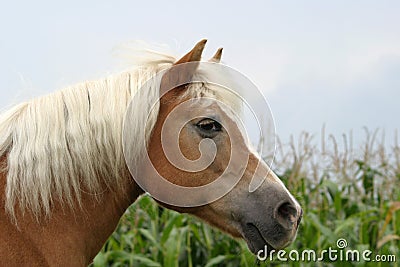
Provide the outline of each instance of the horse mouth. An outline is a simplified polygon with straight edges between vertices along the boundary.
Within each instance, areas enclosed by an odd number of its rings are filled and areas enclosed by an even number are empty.
[[[275,249],[269,242],[268,243],[261,233],[259,229],[255,224],[251,223],[246,223],[246,224],[243,230],[243,236],[251,252],[256,255],[261,250],[265,251],[267,254],[268,257],[272,250],[276,250]]]

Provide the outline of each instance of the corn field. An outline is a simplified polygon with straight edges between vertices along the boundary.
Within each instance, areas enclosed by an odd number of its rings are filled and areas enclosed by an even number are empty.
[[[288,144],[278,143],[273,169],[300,203],[304,211],[304,216],[296,240],[284,251],[313,249],[318,252],[331,247],[336,249],[338,239],[343,238],[347,241],[347,248],[360,251],[372,250],[371,259],[376,255],[395,255],[396,262],[338,261],[333,261],[328,258],[316,262],[310,261],[281,261],[276,258],[259,261],[256,256],[249,252],[244,241],[234,239],[191,216],[177,213],[160,207],[148,196],[142,196],[127,211],[116,230],[93,261],[92,267],[107,266],[204,266],[208,267],[215,266],[400,266],[400,147],[397,140],[384,145],[384,135],[380,130],[372,131],[365,130],[365,137],[358,147],[353,147],[351,135],[344,135],[340,138],[328,136],[322,131],[320,140],[306,133],[301,134],[297,139],[293,138]]]

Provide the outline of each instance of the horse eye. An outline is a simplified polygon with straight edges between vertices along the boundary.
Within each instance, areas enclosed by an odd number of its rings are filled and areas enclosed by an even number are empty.
[[[197,123],[196,126],[202,130],[206,132],[214,132],[221,131],[222,127],[222,125],[216,121],[212,119],[206,118]]]

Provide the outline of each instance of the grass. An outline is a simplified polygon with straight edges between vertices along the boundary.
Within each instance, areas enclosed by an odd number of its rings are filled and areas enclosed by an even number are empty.
[[[300,226],[296,241],[285,250],[289,253],[293,248],[302,251],[310,248],[319,252],[330,247],[336,248],[336,241],[340,238],[346,238],[348,249],[371,250],[373,259],[377,255],[395,255],[397,262],[329,262],[328,256],[320,262],[279,261],[276,257],[272,260],[257,262],[256,257],[249,252],[244,241],[236,240],[190,216],[177,213],[160,207],[148,196],[143,196],[127,210],[118,227],[94,260],[92,266],[190,266],[273,266],[399,266],[400,253],[400,147],[396,139],[391,146],[384,145],[383,137],[379,140],[379,131],[371,132],[365,129],[365,139],[362,147],[354,149],[350,136],[343,136],[339,141],[331,136],[326,136],[322,131],[321,144],[306,132],[296,140],[292,139],[288,145],[279,143],[273,168],[304,208],[304,217]]]

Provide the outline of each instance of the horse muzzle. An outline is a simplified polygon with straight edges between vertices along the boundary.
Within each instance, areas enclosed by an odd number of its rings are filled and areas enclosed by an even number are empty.
[[[262,197],[258,194],[253,196],[255,203],[252,209],[248,209],[244,211],[244,215],[240,221],[241,233],[252,253],[256,254],[261,250],[267,249],[270,253],[273,250],[281,249],[287,246],[295,239],[300,222],[302,218],[303,212],[300,206],[288,192],[283,192],[271,191],[269,192],[262,192]],[[268,202],[260,201],[268,195]]]

